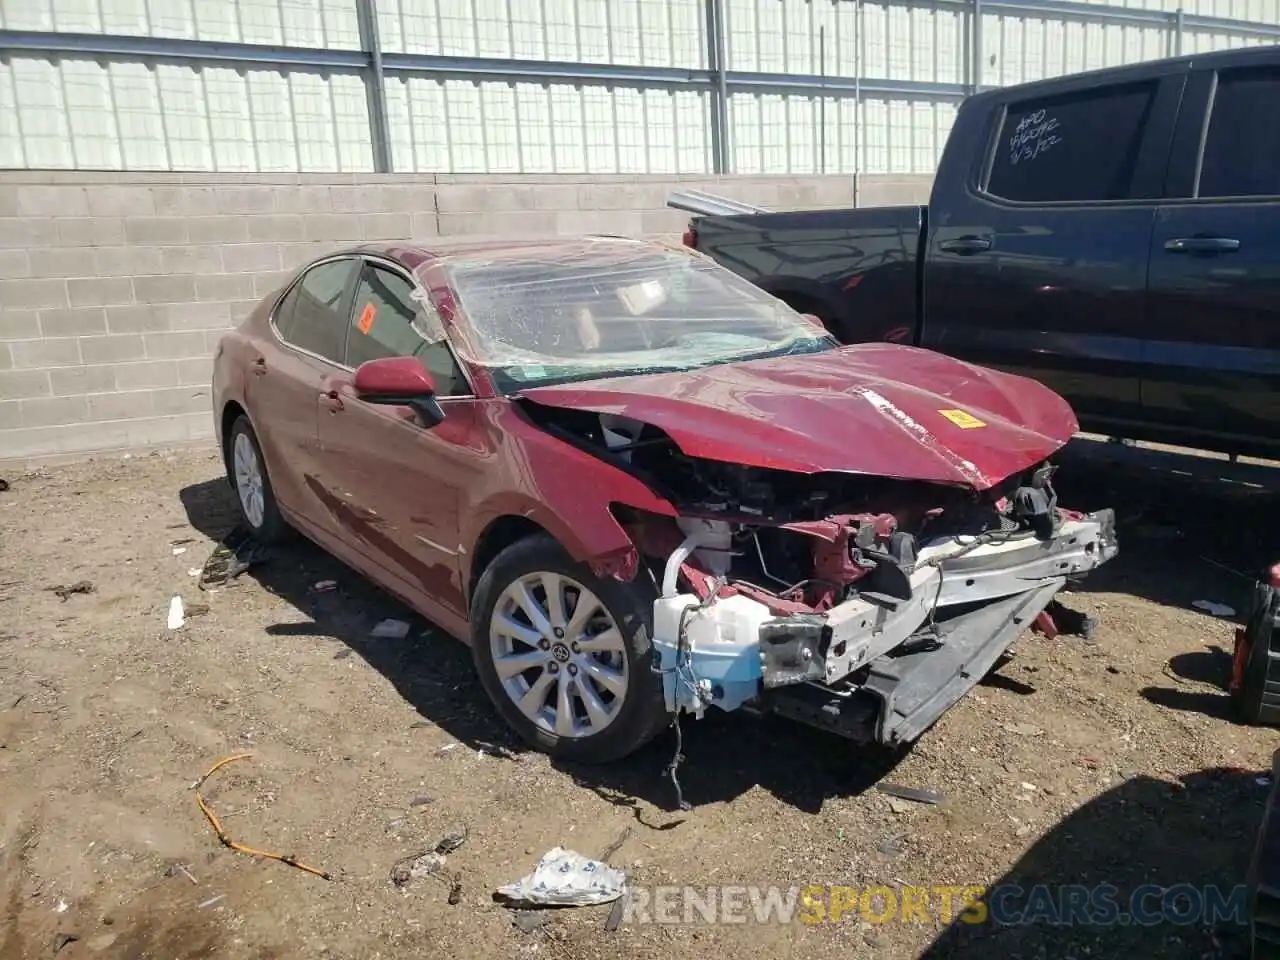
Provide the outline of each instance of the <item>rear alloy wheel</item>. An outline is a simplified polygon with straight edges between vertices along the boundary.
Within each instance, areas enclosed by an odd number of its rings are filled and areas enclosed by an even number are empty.
[[[598,579],[584,566],[574,563],[550,537],[540,536],[520,541],[502,552],[480,578],[472,611],[472,651],[482,683],[503,718],[529,743],[556,756],[588,762],[608,762],[634,751],[665,725],[666,717],[658,677],[651,671],[652,655],[649,638],[652,596],[637,584]]]
[[[228,436],[228,450],[227,463],[229,479],[236,494],[242,520],[257,540],[265,543],[277,542],[288,530],[279,510],[256,436],[246,417],[241,416],[234,423]]]

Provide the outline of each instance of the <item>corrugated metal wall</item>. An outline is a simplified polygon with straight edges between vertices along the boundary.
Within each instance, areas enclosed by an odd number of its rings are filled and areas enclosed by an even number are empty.
[[[372,171],[369,98],[360,71],[130,62],[87,56],[12,53],[0,60],[0,167],[265,171]],[[443,172],[701,173],[713,169],[709,86],[578,84],[534,77],[522,83],[389,73],[385,84],[391,159],[396,171]],[[384,52],[707,70],[708,19],[704,0],[378,0],[377,28]],[[727,70],[958,85],[969,83],[968,16],[961,8],[828,0],[725,0]],[[839,97],[770,91],[755,85],[730,92],[727,110],[731,163],[740,173],[926,173],[933,169],[954,117],[955,92],[890,97],[862,94],[860,109],[847,89]],[[355,0],[0,0],[0,30],[114,35],[347,50],[362,47]],[[1087,22],[1003,13],[981,17],[980,82],[1003,84],[1170,55],[1174,31],[1158,26]],[[1280,0],[1111,0],[1120,5],[1280,24]],[[1181,50],[1196,52],[1262,42],[1255,36],[1187,29]]]

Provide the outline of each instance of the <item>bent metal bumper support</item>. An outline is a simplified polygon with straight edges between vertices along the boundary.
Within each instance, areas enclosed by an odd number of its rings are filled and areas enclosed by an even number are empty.
[[[907,601],[856,596],[825,612],[769,619],[759,630],[759,693],[753,700],[717,704],[728,710],[743,706],[780,713],[855,739],[890,744],[912,742],[978,682],[1071,578],[1083,575],[1118,554],[1113,511],[1105,510],[1062,522],[1053,537],[1042,540],[1029,533],[986,542],[969,538],[943,538],[922,544],[909,577],[912,590]],[[691,673],[697,676],[700,650],[689,650]]]

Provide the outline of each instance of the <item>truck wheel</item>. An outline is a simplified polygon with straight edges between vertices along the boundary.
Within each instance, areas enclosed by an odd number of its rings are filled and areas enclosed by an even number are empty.
[[[574,562],[551,536],[539,535],[521,540],[503,550],[481,576],[473,600],[470,620],[473,658],[482,684],[502,718],[532,747],[560,758],[589,763],[604,763],[626,757],[655,736],[668,722],[659,676],[652,669],[652,591],[639,582],[626,583],[595,577],[585,565]]]
[[[1230,695],[1237,715],[1247,723],[1267,725],[1280,724],[1280,651],[1273,651],[1273,639],[1280,600],[1276,590],[1267,583],[1259,582],[1256,586],[1253,602],[1245,625],[1236,632]]]

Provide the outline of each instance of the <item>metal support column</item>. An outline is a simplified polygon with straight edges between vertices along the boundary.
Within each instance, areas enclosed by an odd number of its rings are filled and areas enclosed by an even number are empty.
[[[981,90],[983,74],[982,64],[983,56],[982,0],[973,0],[971,15],[972,19],[969,40],[970,81],[971,93],[976,93]]]
[[[1173,52],[1174,57],[1183,55],[1184,30],[1185,26],[1185,12],[1183,8],[1179,7],[1176,11],[1174,23]]]
[[[725,7],[724,0],[706,0],[706,10],[708,51],[708,65],[712,75],[713,87],[711,94],[711,135],[713,159],[713,172],[723,174],[732,172],[728,115],[727,73],[728,67]]]
[[[377,19],[376,0],[356,0],[359,32],[362,49],[368,58],[368,68],[364,75],[371,129],[372,148],[375,171],[383,173],[393,172],[389,127],[387,116],[385,84]]]

